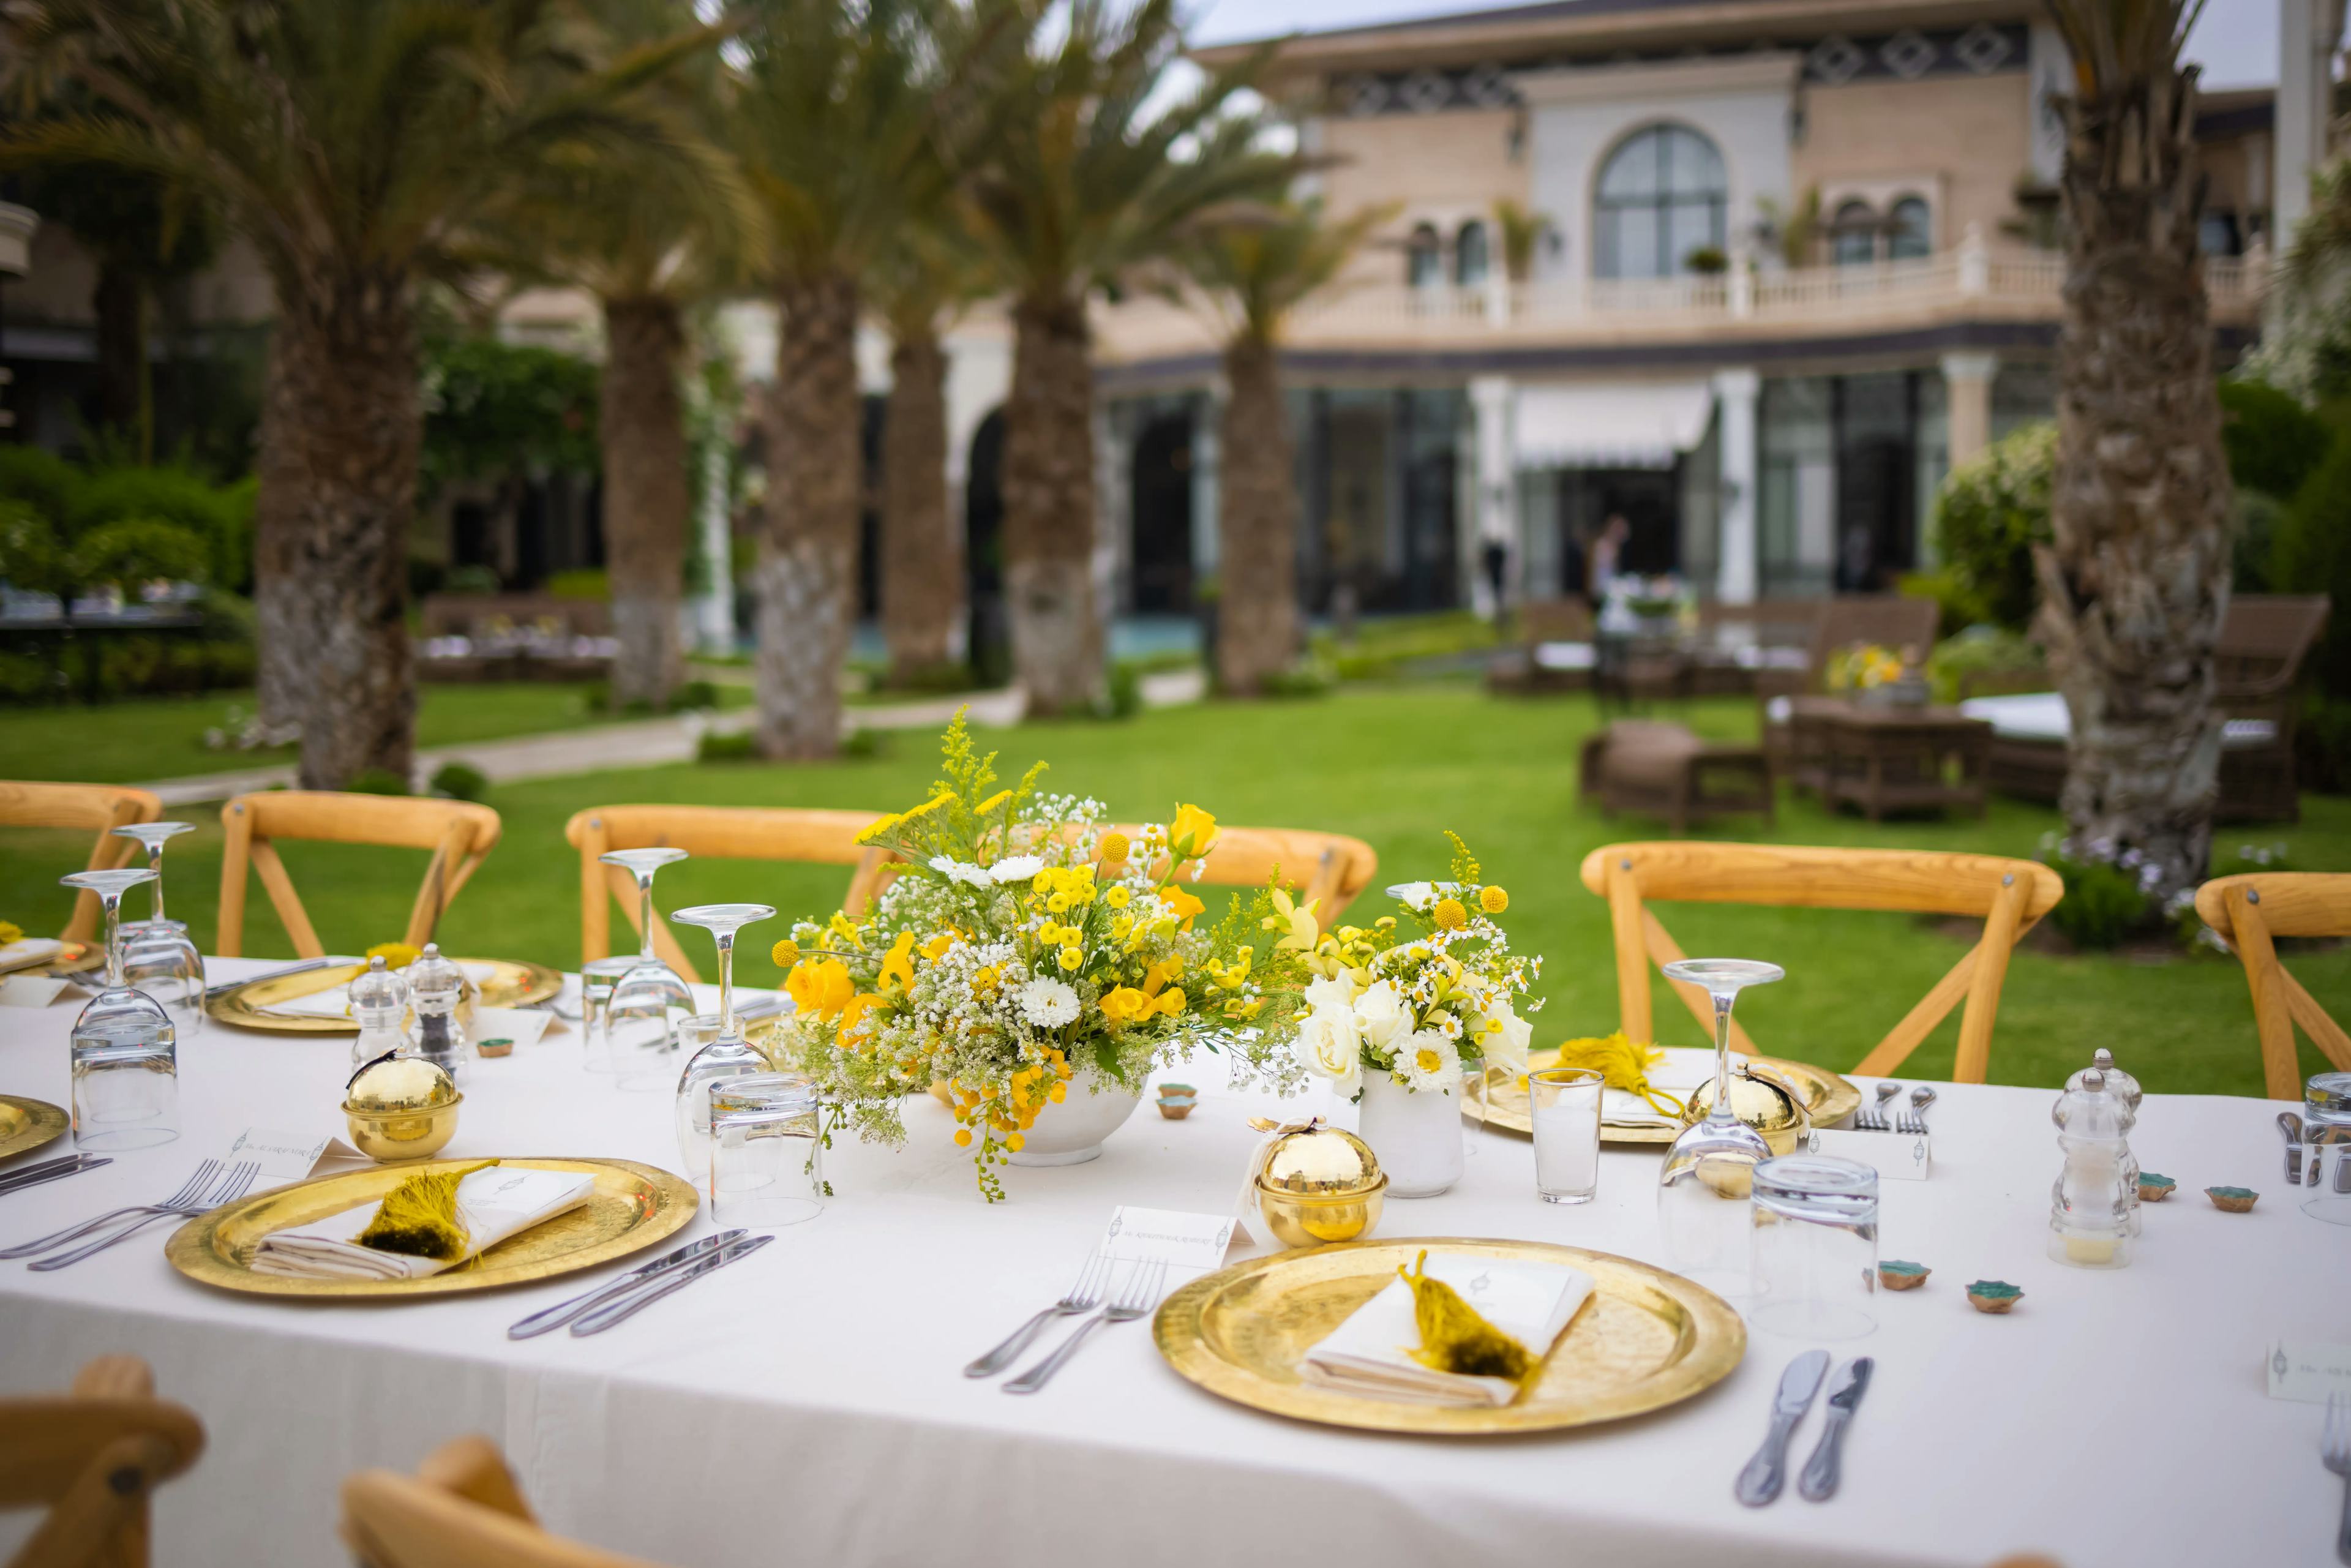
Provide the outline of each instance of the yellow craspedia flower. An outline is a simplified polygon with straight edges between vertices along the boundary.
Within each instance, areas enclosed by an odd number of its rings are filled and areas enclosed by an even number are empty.
[[[403,968],[415,962],[421,956],[420,949],[403,942],[392,942],[375,945],[367,949],[364,955],[366,958],[382,957],[388,969]]]
[[[1122,831],[1113,831],[1102,835],[1099,846],[1099,858],[1105,866],[1113,866],[1122,862],[1127,858],[1131,846],[1128,836]]]
[[[1479,896],[1480,908],[1487,914],[1499,915],[1509,908],[1510,898],[1505,889],[1499,886],[1489,886],[1481,890]]]
[[[1059,965],[1063,970],[1074,972],[1082,966],[1083,958],[1082,949],[1074,946],[1061,947],[1059,956]]]
[[[1435,923],[1439,929],[1453,930],[1463,928],[1468,923],[1467,910],[1459,900],[1450,897],[1437,901],[1433,913]]]
[[[800,961],[801,953],[795,941],[788,937],[775,943],[771,949],[771,961],[780,968],[789,969]]]

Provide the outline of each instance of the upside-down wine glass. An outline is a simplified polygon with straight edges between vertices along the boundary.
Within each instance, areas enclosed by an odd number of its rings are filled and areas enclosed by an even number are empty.
[[[1662,967],[1667,979],[1700,987],[1711,997],[1715,1011],[1717,1063],[1708,1116],[1683,1130],[1669,1148],[1659,1176],[1658,1216],[1670,1266],[1729,1293],[1746,1294],[1751,1237],[1750,1197],[1754,1167],[1773,1155],[1763,1137],[1736,1116],[1730,1087],[1729,1033],[1733,1004],[1742,988],[1782,980],[1785,970],[1767,962],[1736,959],[1684,959]]]
[[[161,821],[116,827],[112,832],[140,843],[146,851],[149,867],[154,873],[151,887],[151,918],[120,926],[125,978],[129,985],[145,990],[176,1015],[186,1014],[193,1024],[202,1019],[204,981],[202,956],[190,937],[185,923],[165,917],[162,854],[168,839],[193,831],[194,824],[183,821]]]
[[[653,900],[653,881],[660,867],[689,858],[683,849],[656,847],[610,852],[599,857],[603,862],[622,868],[635,879],[640,897],[641,949],[635,963],[620,976],[603,1009],[604,1053],[615,1072],[641,1071],[655,1065],[655,1058],[676,1048],[678,1022],[695,1011],[690,989],[672,967],[656,955],[654,938],[657,917]],[[642,1087],[656,1087],[666,1082],[666,1073]]]
[[[732,965],[736,936],[742,927],[774,917],[774,906],[745,903],[699,905],[673,912],[673,920],[710,930],[716,946],[719,982],[718,1034],[689,1059],[677,1083],[675,1115],[684,1176],[699,1187],[708,1189],[712,1147],[710,1087],[716,1082],[747,1073],[770,1071],[768,1061],[748,1044],[735,1011],[732,991]]]
[[[176,1030],[169,1012],[151,997],[125,983],[120,932],[120,902],[126,890],[155,879],[152,868],[77,872],[60,879],[65,885],[97,894],[105,912],[108,985],[77,1018],[69,1039],[73,1121],[78,1149],[126,1150],[167,1142],[179,1136],[176,1083]]]

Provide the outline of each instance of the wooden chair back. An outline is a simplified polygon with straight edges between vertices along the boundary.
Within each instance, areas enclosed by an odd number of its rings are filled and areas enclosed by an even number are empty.
[[[348,1478],[341,1490],[342,1535],[358,1561],[368,1568],[656,1568],[645,1560],[611,1553],[546,1533],[538,1521],[495,1445],[477,1436],[457,1438],[427,1456],[414,1479],[382,1469],[369,1469]]]
[[[2337,1070],[2351,1071],[2351,1038],[2281,964],[2273,943],[2276,937],[2336,937],[2351,936],[2351,873],[2255,873],[2220,877],[2200,885],[2194,903],[2200,920],[2225,940],[2241,959],[2250,987],[2268,1098],[2300,1101],[2303,1090],[2293,1030],[2297,1022]]]
[[[1940,616],[1940,606],[1932,599],[1895,594],[1839,595],[1825,601],[1813,624],[1809,660],[1811,685],[1819,687],[1833,654],[1855,643],[1873,643],[1896,650],[1914,647],[1922,656],[1932,648]]]
[[[418,947],[433,940],[438,920],[501,836],[501,818],[492,808],[466,801],[290,789],[235,796],[221,811],[226,831],[218,915],[217,951],[224,956],[241,956],[248,864],[259,877],[299,956],[316,957],[325,951],[274,845],[276,840],[291,839],[428,850],[432,852],[402,940]]]
[[[2000,997],[2013,943],[2064,896],[2057,873],[2037,862],[1967,853],[1675,841],[1613,844],[1595,850],[1583,861],[1580,873],[1586,889],[1610,901],[1623,1029],[1635,1041],[1654,1039],[1647,966],[1654,960],[1660,967],[1685,956],[1648,905],[1652,900],[1937,914],[1984,919],[1984,933],[1977,942],[1853,1071],[1876,1077],[1891,1074],[1963,998],[1965,1001],[1953,1081],[1984,1082]],[[1673,989],[1710,1033],[1714,1025],[1711,1001],[1699,988],[1673,982]],[[1734,1020],[1733,1044],[1750,1055],[1756,1048]]]
[[[0,826],[95,830],[97,837],[86,870],[113,870],[128,864],[140,848],[134,841],[113,835],[113,828],[158,821],[162,810],[159,798],[148,790],[113,785],[0,780]],[[102,908],[97,894],[84,890],[77,894],[74,912],[60,937],[65,941],[88,942],[99,939]]]
[[[2322,632],[2332,605],[2328,595],[2232,595],[2214,648],[2216,682],[2221,696],[2263,695],[2291,687],[2298,674],[2301,664]]]
[[[139,1568],[150,1560],[149,1500],[156,1486],[189,1469],[205,1445],[204,1428],[192,1411],[154,1398],[152,1371],[137,1357],[102,1356],[84,1365],[66,1396],[0,1399],[0,1509],[46,1507],[47,1516],[10,1561],[10,1568]]]

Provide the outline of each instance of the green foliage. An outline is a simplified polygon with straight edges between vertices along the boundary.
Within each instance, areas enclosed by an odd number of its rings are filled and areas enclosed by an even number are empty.
[[[2325,422],[2288,393],[2257,380],[2231,379],[2220,382],[2219,396],[2223,416],[2222,437],[2232,480],[2240,491],[2252,490],[2283,501],[2293,497],[2325,456],[2334,434]]]
[[[1948,567],[1930,572],[1903,573],[1896,586],[1901,595],[1934,599],[1938,606],[1938,633],[1949,638],[1990,622],[1991,613],[1983,600]]]
[[[492,338],[466,336],[427,340],[422,390],[425,416],[420,479],[427,495],[447,483],[557,470],[591,474],[601,462],[597,436],[600,371],[585,359],[542,347],[507,343]]]
[[[0,497],[21,501],[54,526],[68,518],[85,480],[79,470],[47,449],[32,445],[0,444]]]
[[[217,487],[190,469],[177,466],[110,467],[89,473],[37,446],[0,446],[0,576],[20,588],[68,596],[81,588],[108,583],[125,586],[157,578],[212,583],[236,590],[249,586],[252,574],[251,528],[253,484]]]
[[[344,786],[348,792],[384,796],[406,796],[412,793],[408,779],[389,768],[372,768],[360,770]]]
[[[681,683],[672,694],[669,705],[672,711],[715,710],[721,705],[717,685],[706,679],[695,679]]]
[[[730,763],[757,761],[758,758],[755,737],[748,731],[729,734],[706,729],[698,739],[696,750],[696,761],[704,763]]]
[[[545,591],[552,597],[561,599],[608,601],[611,595],[608,571],[602,568],[580,568],[549,574],[544,586]]]
[[[501,583],[496,570],[486,565],[470,564],[450,568],[443,580],[443,589],[449,593],[491,595],[499,591]]]
[[[1122,660],[1114,663],[1109,670],[1105,695],[1097,716],[1113,720],[1127,720],[1143,709],[1141,673],[1132,662]]]
[[[71,587],[65,553],[49,521],[24,500],[11,497],[0,498],[0,580],[26,591],[64,593]]]
[[[436,796],[461,800],[478,802],[486,800],[489,786],[489,779],[481,770],[461,761],[452,760],[435,771],[430,780],[430,791]]]
[[[157,580],[202,582],[210,568],[206,540],[178,524],[145,517],[128,517],[97,526],[76,538],[72,548],[73,576],[79,584],[111,584],[131,592],[137,585]]]
[[[2351,700],[2334,698],[2315,691],[2306,695],[2304,714],[2295,732],[2297,779],[2304,788],[2325,793],[2341,795],[2351,794]]]
[[[2260,490],[2240,486],[2234,494],[2235,527],[2231,549],[2231,580],[2234,591],[2258,593],[2273,591],[2273,577],[2279,533],[2287,518],[2288,503]]]
[[[2051,923],[2076,946],[2087,950],[2113,949],[2147,922],[2150,904],[2133,874],[2116,865],[2095,860],[2078,860],[2055,850],[2042,856],[2060,875],[2064,890],[2063,900],[2048,914]]]
[[[1270,673],[1261,678],[1258,694],[1265,699],[1313,699],[1328,696],[1334,688],[1334,682],[1329,672],[1320,666],[1311,664]]]
[[[2276,537],[2270,580],[2280,592],[2331,594],[2338,610],[2329,619],[2306,670],[2331,697],[2351,698],[2351,616],[2343,607],[2351,606],[2351,432],[2338,435],[2324,461],[2308,476],[2286,512]]]
[[[1939,559],[1961,591],[1982,608],[1983,618],[1992,623],[2019,632],[2028,628],[2039,600],[2031,547],[2050,540],[2051,486],[2056,451],[2056,427],[2045,422],[2019,429],[1949,474],[1938,492],[1932,523]]]
[[[1948,704],[1958,702],[1964,694],[1960,687],[1969,676],[2025,675],[2043,669],[2041,650],[2022,634],[1980,623],[1938,643],[1926,661],[1925,671],[1935,702]]]
[[[855,759],[873,759],[887,756],[891,752],[893,737],[889,732],[870,727],[858,727],[848,731],[841,739],[840,750],[842,758]]]
[[[199,541],[204,559],[202,571],[163,574],[210,581],[235,590],[249,589],[252,579],[252,519],[256,486],[249,482],[226,488],[214,486],[192,470],[172,466],[113,468],[90,475],[73,495],[65,515],[68,530],[76,537],[103,527],[141,519],[171,524]]]

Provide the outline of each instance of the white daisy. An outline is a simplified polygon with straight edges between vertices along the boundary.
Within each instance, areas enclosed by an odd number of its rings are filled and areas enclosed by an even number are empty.
[[[1008,857],[999,861],[986,873],[998,884],[1005,885],[1029,881],[1044,867],[1042,858],[1032,853]]]
[[[1070,1023],[1077,1017],[1079,1005],[1077,994],[1070,985],[1053,978],[1033,978],[1019,988],[1019,998],[1022,1012],[1031,1023],[1042,1028],[1056,1028]]]
[[[1419,1092],[1451,1092],[1458,1089],[1461,1077],[1460,1059],[1454,1042],[1436,1030],[1420,1030],[1396,1043],[1394,1074],[1407,1089]]]

